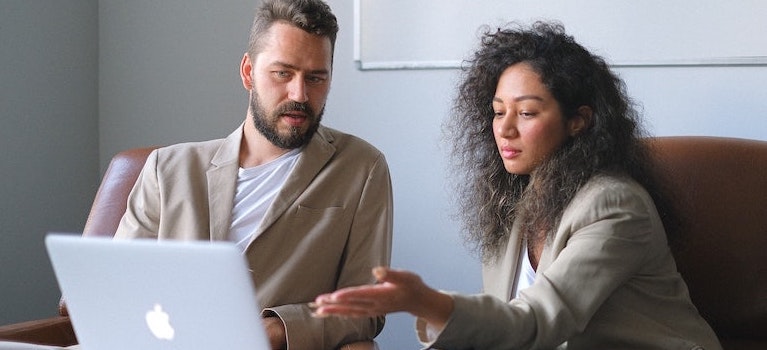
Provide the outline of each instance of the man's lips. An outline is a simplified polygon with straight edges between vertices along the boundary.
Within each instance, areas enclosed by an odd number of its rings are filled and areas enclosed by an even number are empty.
[[[289,113],[285,113],[281,114],[285,121],[292,126],[301,126],[306,120],[308,116],[304,113],[298,112],[287,112]]]

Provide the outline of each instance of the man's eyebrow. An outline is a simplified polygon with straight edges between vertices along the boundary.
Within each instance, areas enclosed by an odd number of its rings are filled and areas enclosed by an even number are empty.
[[[301,70],[300,68],[292,64],[280,61],[276,61],[270,64],[273,66],[277,66],[293,70]],[[308,72],[309,74],[322,75],[328,75],[329,71],[326,69],[320,69],[316,70],[312,70]]]

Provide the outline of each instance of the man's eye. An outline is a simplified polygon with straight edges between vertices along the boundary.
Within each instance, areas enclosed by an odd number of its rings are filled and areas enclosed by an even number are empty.
[[[290,76],[290,73],[286,71],[274,71],[273,73],[276,77],[281,78],[286,78]]]
[[[307,78],[307,82],[315,84],[318,84],[324,82],[326,79],[324,77],[314,76],[310,76],[308,77]]]

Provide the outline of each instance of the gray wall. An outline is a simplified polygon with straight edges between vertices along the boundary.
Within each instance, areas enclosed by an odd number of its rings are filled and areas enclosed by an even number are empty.
[[[0,0],[0,137],[0,272],[0,324],[36,318],[55,314],[59,292],[42,243],[43,236],[49,231],[79,231],[82,227],[98,183],[97,39],[98,33],[97,0]]]
[[[7,113],[4,101],[0,106],[4,115],[15,115],[10,128],[2,127],[3,158],[14,150],[12,158],[1,163],[14,181],[5,181],[0,204],[15,210],[11,216],[2,215],[2,271],[19,282],[18,293],[7,299],[4,283],[2,308],[14,308],[9,320],[30,315],[29,307],[16,307],[29,298],[40,310],[50,308],[58,294],[22,296],[24,290],[55,289],[39,239],[46,230],[80,228],[100,172],[114,153],[124,148],[223,137],[236,127],[244,117],[247,99],[239,81],[238,70],[255,1],[210,2],[203,0],[98,0],[98,30],[95,29],[95,2],[72,14],[72,4],[56,2],[58,11],[79,20],[93,21],[85,34],[67,27],[78,40],[79,53],[95,50],[92,42],[98,41],[98,101],[94,95],[94,71],[80,73],[92,87],[78,91],[63,83],[44,91],[46,111],[61,112],[62,105],[72,105],[57,94],[82,102],[80,109],[91,111],[98,105],[99,118],[58,124],[42,138],[41,131],[49,124],[38,118],[49,115],[29,91],[52,84],[42,73],[37,84],[28,81],[42,63],[51,64],[39,54],[19,52],[7,57],[6,41],[23,36],[30,50],[39,46],[66,46],[64,38],[39,34],[39,27],[62,30],[53,17],[42,20],[34,0],[10,2],[24,8],[26,19],[39,25],[26,24],[3,11],[0,20],[3,99],[12,95],[23,100]],[[446,167],[447,151],[441,140],[440,128],[449,108],[457,77],[456,70],[420,70],[360,71],[355,67],[353,47],[353,1],[328,0],[342,23],[336,50],[333,84],[324,123],[360,136],[382,149],[389,161],[395,190],[395,228],[393,266],[415,270],[436,288],[472,293],[480,290],[479,263],[462,245],[457,224],[452,218]],[[712,135],[767,139],[767,66],[744,67],[620,68],[631,94],[644,105],[650,129],[657,135]],[[397,314],[390,316],[379,341],[384,349],[417,348],[410,315]],[[89,133],[89,143],[98,138],[99,162],[82,156],[83,149],[94,149],[69,140],[71,153],[60,155],[67,147],[38,145],[32,139],[60,140],[48,134],[60,133],[65,126],[70,134]],[[31,219],[38,227],[5,225],[6,220],[17,220],[50,205],[51,197],[82,197],[78,208],[56,208],[55,214],[74,221],[68,227],[52,219],[52,210]],[[76,171],[76,181],[84,180],[82,187],[64,186],[34,168],[60,159],[87,163],[75,168],[66,163],[68,170],[55,169],[56,178]],[[35,160],[41,149],[51,153],[43,162]],[[13,35],[7,34],[6,23],[11,23]],[[19,75],[9,84],[6,76]],[[62,215],[61,209],[76,211]],[[78,57],[74,62],[88,61]]]
[[[99,87],[100,147],[102,167],[117,151],[138,146],[159,145],[227,136],[244,118],[247,107],[247,96],[239,79],[239,64],[246,47],[249,27],[257,2],[248,0],[227,1],[183,0],[99,0]]]

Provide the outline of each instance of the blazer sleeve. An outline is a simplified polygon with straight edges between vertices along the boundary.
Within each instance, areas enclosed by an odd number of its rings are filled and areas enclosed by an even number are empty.
[[[118,227],[114,237],[118,239],[145,238],[157,238],[159,229],[160,211],[160,196],[157,172],[158,156],[158,150],[153,150],[149,155],[143,167],[135,184],[128,197],[127,207]]]
[[[540,266],[534,284],[520,292],[520,297],[508,302],[488,295],[454,295],[455,309],[447,325],[433,344],[424,344],[435,348],[454,349],[480,348],[485,349],[554,348],[585,329],[591,318],[616,289],[638,271],[647,260],[648,253],[658,249],[652,246],[660,240],[665,245],[665,237],[658,239],[654,221],[652,213],[656,210],[638,188],[621,184],[608,188],[593,186],[580,192],[565,211],[552,243],[547,243],[542,262],[550,254],[548,266]]]

